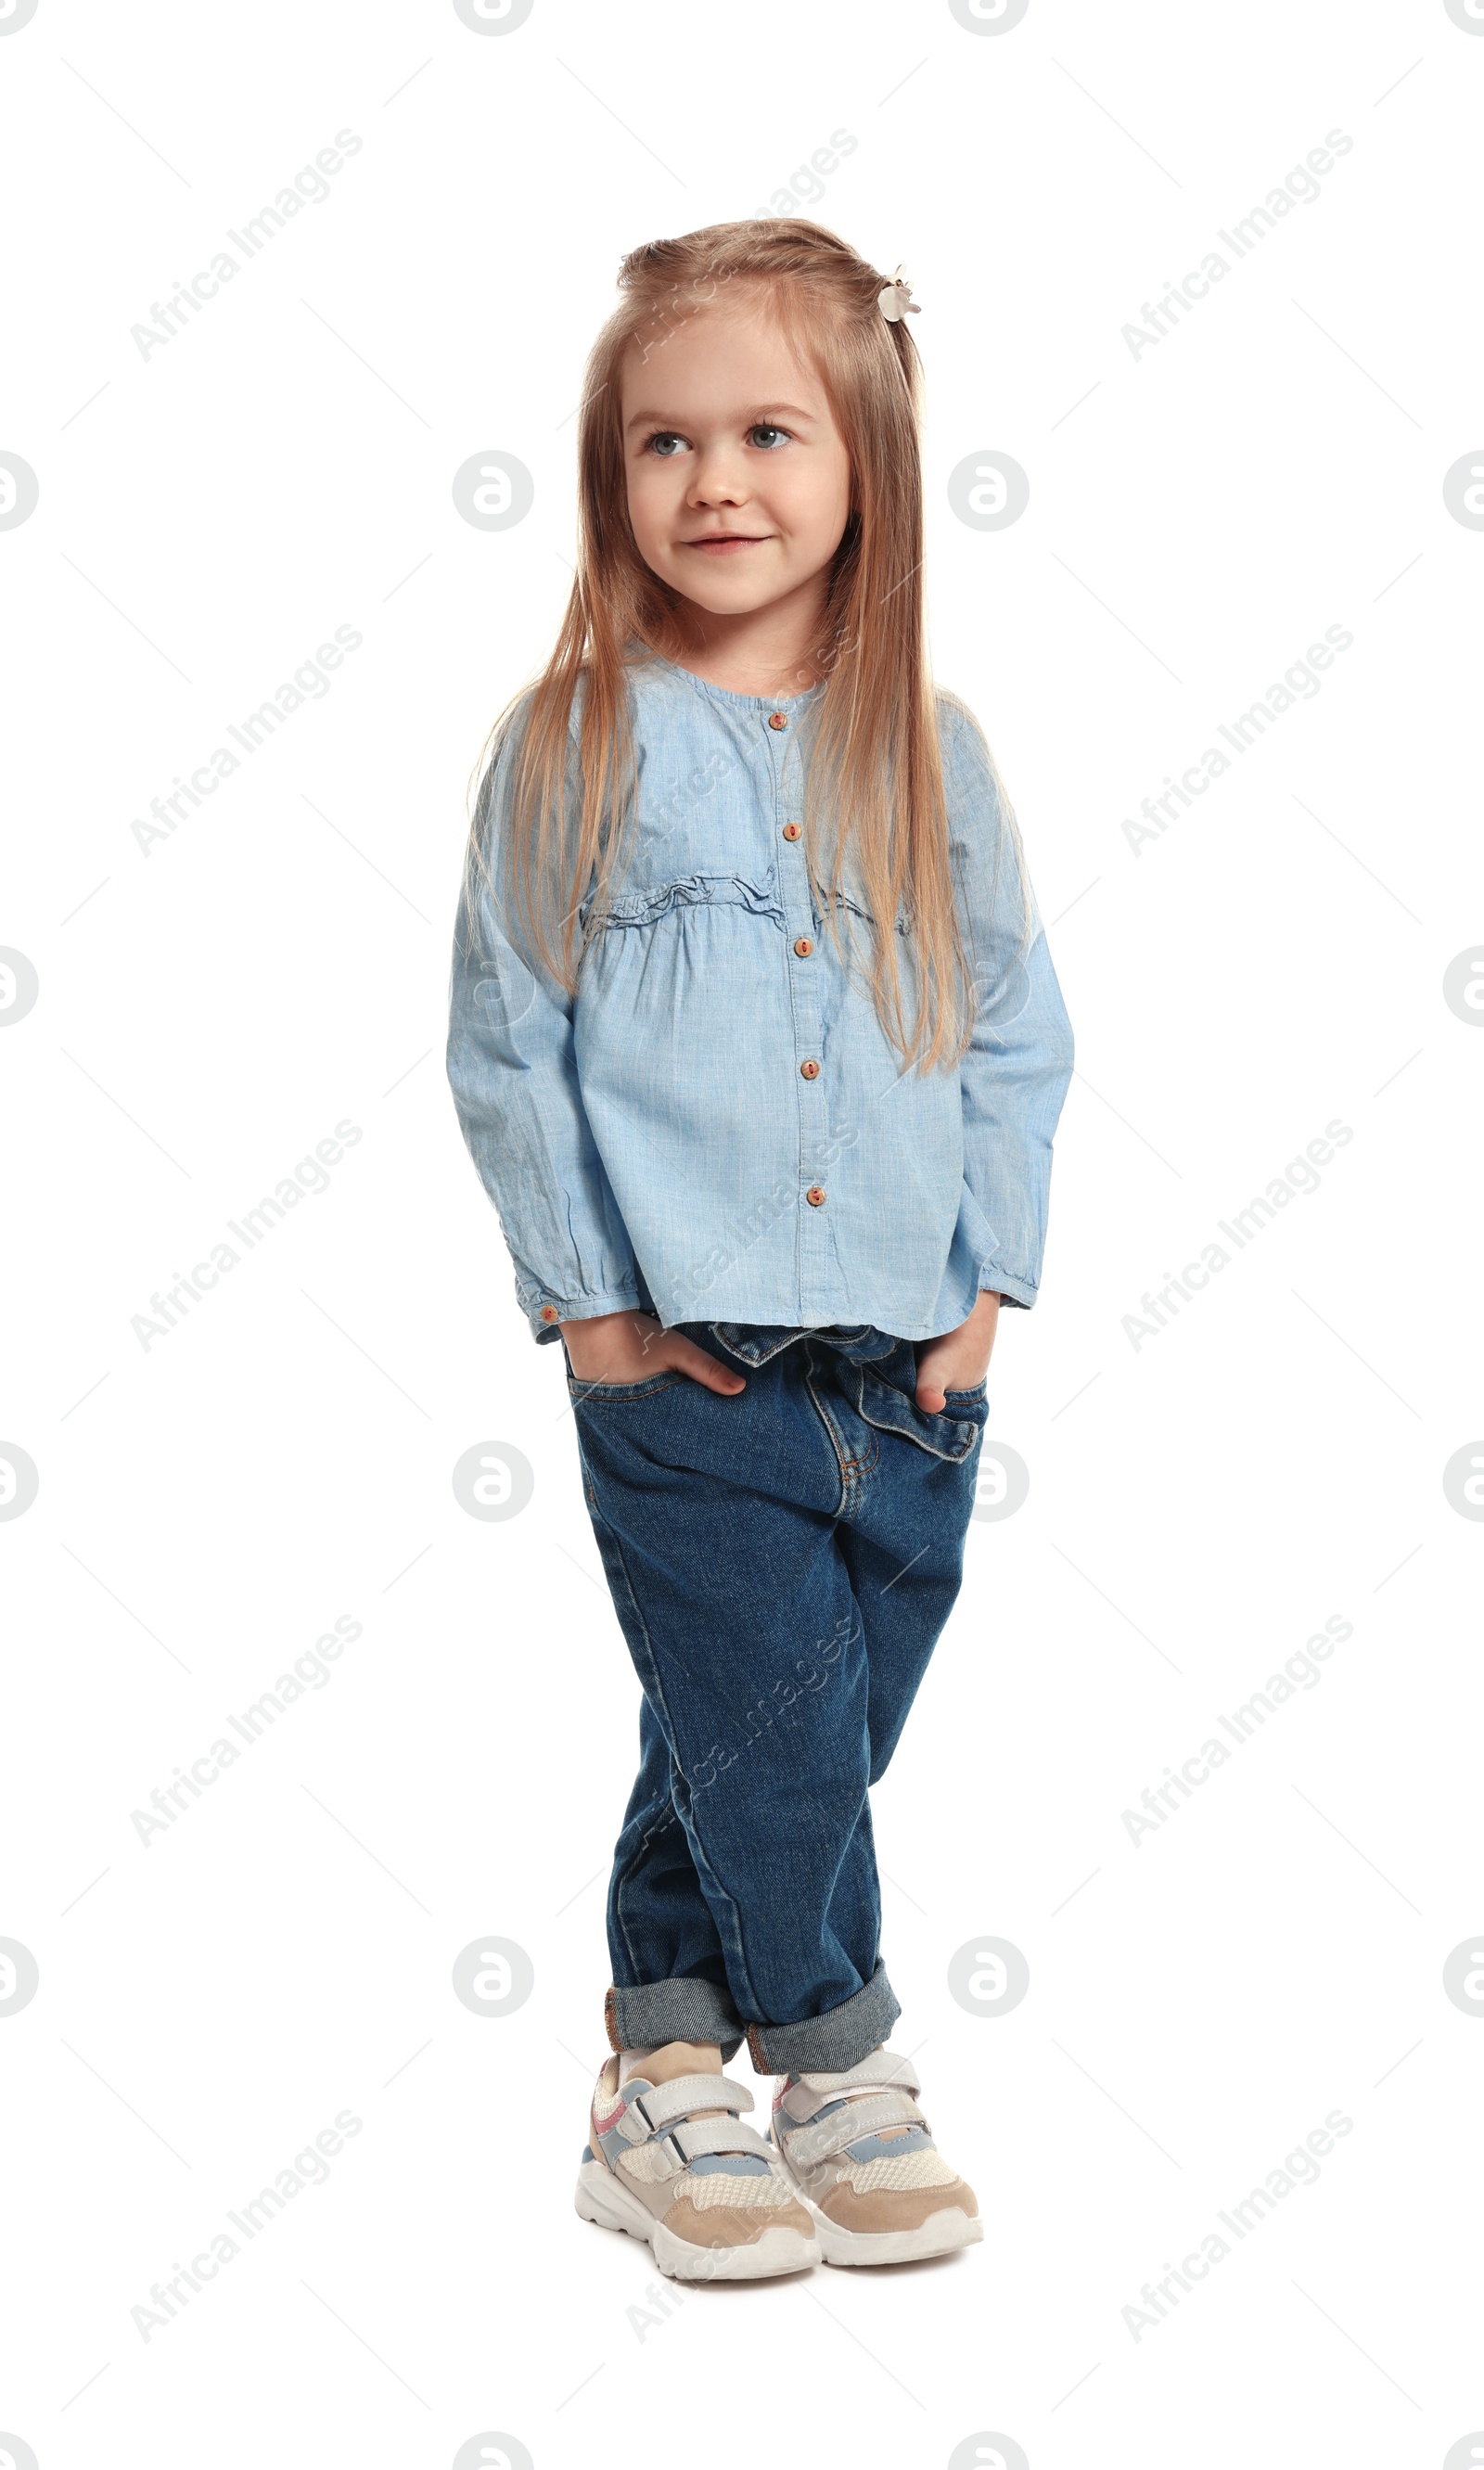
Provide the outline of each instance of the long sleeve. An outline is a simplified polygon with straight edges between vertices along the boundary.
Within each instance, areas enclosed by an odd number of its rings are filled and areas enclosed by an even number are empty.
[[[467,867],[453,947],[447,1069],[462,1132],[496,1212],[515,1268],[516,1293],[538,1343],[557,1340],[560,1320],[589,1318],[641,1303],[636,1258],[585,1113],[574,1054],[573,998],[545,970],[497,907],[486,876],[473,859]],[[480,788],[475,828],[498,884],[519,731],[508,734]]]
[[[979,1259],[978,1285],[1025,1309],[1034,1305],[1047,1231],[1053,1140],[1073,1070],[1073,1036],[1009,809],[983,735],[963,708],[945,702],[940,712],[951,848],[974,974],[977,1018],[961,1064],[964,1168],[957,1243]]]

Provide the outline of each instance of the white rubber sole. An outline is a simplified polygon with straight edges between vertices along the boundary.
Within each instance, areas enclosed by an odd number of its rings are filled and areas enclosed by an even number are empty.
[[[779,2165],[796,2197],[814,2220],[823,2261],[838,2267],[889,2265],[926,2259],[954,2251],[984,2240],[983,2217],[966,2215],[957,2204],[928,2216],[916,2229],[879,2233],[853,2232],[833,2222],[800,2185],[785,2157],[779,2155]]]
[[[760,2238],[744,2246],[705,2248],[679,2237],[621,2184],[603,2162],[595,2160],[581,2164],[575,2194],[575,2208],[580,2218],[605,2228],[625,2232],[651,2245],[658,2267],[667,2277],[689,2281],[748,2280],[770,2277],[810,2268],[820,2260],[821,2249],[815,2238],[782,2225],[764,2231]]]
[[[916,2229],[884,2233],[861,2233],[845,2230],[810,2202],[824,2263],[840,2267],[889,2265],[938,2257],[984,2240],[983,2221],[954,2206],[929,2216]]]

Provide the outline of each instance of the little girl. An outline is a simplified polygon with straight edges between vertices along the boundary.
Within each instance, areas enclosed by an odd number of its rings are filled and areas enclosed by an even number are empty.
[[[919,362],[908,330],[910,292],[809,221],[730,222],[634,251],[582,388],[580,565],[554,656],[498,728],[475,806],[455,951],[449,1070],[462,1128],[515,1261],[517,1295],[538,1343],[562,1340],[589,1514],[641,1689],[640,1759],[609,1885],[607,2039],[575,2199],[583,2218],[648,2239],[665,2273],[707,2280],[932,2256],[983,2236],[974,2194],[933,2145],[911,2064],[883,2046],[900,2012],[878,1949],[880,1904],[868,1788],[884,1771],[960,1586],[998,1309],[1034,1304],[1045,1239],[1052,1141],[1072,1068],[1072,1038],[1010,811],[973,717],[929,681],[923,626]],[[753,2096],[721,2071],[745,2038],[754,2069],[777,2078],[767,2139],[742,2122]]]

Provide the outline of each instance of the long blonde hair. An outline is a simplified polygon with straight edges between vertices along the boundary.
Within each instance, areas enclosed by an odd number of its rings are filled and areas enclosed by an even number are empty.
[[[587,906],[586,938],[597,932],[629,856],[634,768],[626,673],[642,648],[683,662],[685,643],[675,593],[642,561],[629,522],[620,403],[623,355],[635,343],[648,359],[691,319],[730,300],[764,300],[798,351],[817,364],[846,448],[853,477],[852,510],[829,574],[820,636],[803,677],[824,680],[808,724],[803,843],[812,889],[840,949],[843,872],[848,851],[875,932],[870,989],[884,1032],[910,1066],[937,1069],[961,1055],[975,1017],[973,965],[964,951],[955,899],[934,690],[927,657],[922,583],[921,367],[905,317],[889,323],[877,306],[886,278],[831,231],[803,219],[728,222],[636,248],[620,265],[621,301],[598,336],[586,367],[579,431],[579,544],[575,578],[554,650],[538,678],[498,720],[485,753],[496,762],[515,718],[522,722],[504,853],[508,893],[541,965],[570,992],[578,984],[578,908]],[[917,1001],[909,1026],[903,999],[903,945],[910,945]],[[481,794],[471,836],[471,850],[488,882]],[[1030,919],[1014,819],[1004,805],[1005,830]],[[579,684],[583,689],[575,773],[568,732]]]

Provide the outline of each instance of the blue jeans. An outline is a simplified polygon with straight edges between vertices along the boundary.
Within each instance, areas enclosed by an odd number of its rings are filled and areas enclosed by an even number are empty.
[[[614,2049],[684,2039],[718,2042],[730,2060],[745,2038],[761,2072],[846,2069],[885,2040],[900,2011],[879,1956],[880,1899],[867,1788],[883,1774],[962,1581],[963,1540],[973,1503],[986,1386],[948,1393],[940,1415],[916,1409],[915,1347],[871,1326],[801,1331],[716,1321],[681,1323],[682,1333],[720,1362],[744,1367],[747,1389],[722,1396],[671,1367],[633,1384],[581,1384],[568,1365],[587,1501],[613,1597],[641,1686],[640,1766],[616,1849],[607,1905],[613,1978],[605,2016]]]

